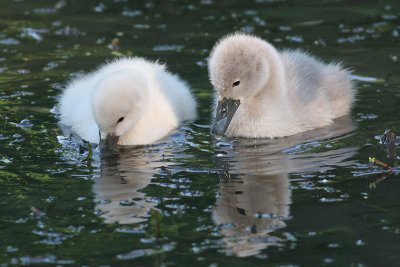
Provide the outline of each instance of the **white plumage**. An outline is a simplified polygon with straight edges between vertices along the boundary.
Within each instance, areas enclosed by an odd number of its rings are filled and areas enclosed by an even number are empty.
[[[133,145],[150,144],[163,137],[178,127],[181,122],[194,120],[196,116],[196,103],[186,83],[167,71],[164,65],[148,61],[142,58],[121,58],[106,64],[95,71],[81,78],[73,80],[68,84],[61,97],[59,104],[61,116],[61,123],[69,127],[82,138],[93,143],[99,143],[99,132],[103,140],[108,134],[113,134],[119,137],[118,145]]]
[[[277,51],[272,45],[258,37],[240,33],[236,33],[221,39],[212,50],[209,60],[209,72],[210,80],[216,91],[217,100],[222,103],[224,99],[238,100],[240,104],[232,116],[228,117],[222,113],[220,121],[216,121],[215,132],[231,136],[237,136],[253,138],[262,137],[283,137],[329,125],[334,119],[349,113],[355,96],[355,90],[348,70],[342,68],[340,64],[325,64],[304,52],[297,50]]]

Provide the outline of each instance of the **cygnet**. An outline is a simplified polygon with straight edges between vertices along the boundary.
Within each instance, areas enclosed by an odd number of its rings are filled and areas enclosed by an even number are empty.
[[[141,145],[153,143],[165,136],[178,127],[183,121],[193,121],[196,117],[196,102],[188,86],[179,77],[168,72],[165,66],[155,62],[151,62],[142,58],[135,57],[118,59],[104,65],[97,70],[81,78],[72,80],[66,87],[59,100],[60,121],[83,139],[93,143],[102,143],[102,147],[114,149],[117,145]]]
[[[350,77],[350,71],[342,67],[340,63],[325,64],[308,54],[299,50],[291,50],[279,51],[269,43],[256,36],[240,33],[234,33],[223,38],[215,45],[210,55],[208,66],[210,80],[216,92],[215,117],[212,132],[217,135],[221,135],[254,138],[271,138],[288,136],[328,125],[332,123],[334,119],[348,114],[350,110],[355,97],[354,85]]]

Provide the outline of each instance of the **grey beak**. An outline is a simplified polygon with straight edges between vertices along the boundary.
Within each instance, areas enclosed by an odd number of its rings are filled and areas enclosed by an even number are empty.
[[[100,147],[102,151],[108,150],[115,151],[117,147],[118,139],[119,141],[119,136],[116,136],[115,133],[110,133],[108,134],[107,134],[106,138],[102,140],[100,140]]]
[[[212,130],[212,133],[220,136],[224,135],[232,119],[240,104],[240,100],[228,99],[225,98],[218,102],[218,103],[215,120]]]

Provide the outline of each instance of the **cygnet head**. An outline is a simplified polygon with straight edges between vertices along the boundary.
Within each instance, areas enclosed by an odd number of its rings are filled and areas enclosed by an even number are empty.
[[[115,149],[120,137],[129,132],[135,125],[145,110],[147,97],[146,91],[147,83],[141,74],[133,70],[123,70],[108,75],[97,83],[92,100],[92,108],[95,119],[99,129],[99,134],[101,147],[105,149]]]
[[[240,104],[242,104],[258,95],[260,91],[266,87],[272,71],[273,63],[271,60],[275,57],[276,51],[271,45],[259,38],[251,35],[240,33],[236,33],[223,38],[215,45],[211,53],[208,66],[210,80],[216,91],[218,99],[218,104],[215,122],[212,132],[218,135],[223,135],[226,131],[233,116]]]

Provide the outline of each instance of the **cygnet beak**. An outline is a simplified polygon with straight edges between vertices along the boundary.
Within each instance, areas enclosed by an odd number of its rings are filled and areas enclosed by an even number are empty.
[[[212,129],[212,133],[220,136],[224,135],[232,119],[240,104],[240,100],[230,99],[225,98],[218,102],[215,121]]]
[[[100,147],[102,151],[108,150],[115,151],[117,147],[118,139],[119,141],[119,136],[115,135],[115,133],[108,133],[105,139],[101,139],[100,142]]]

